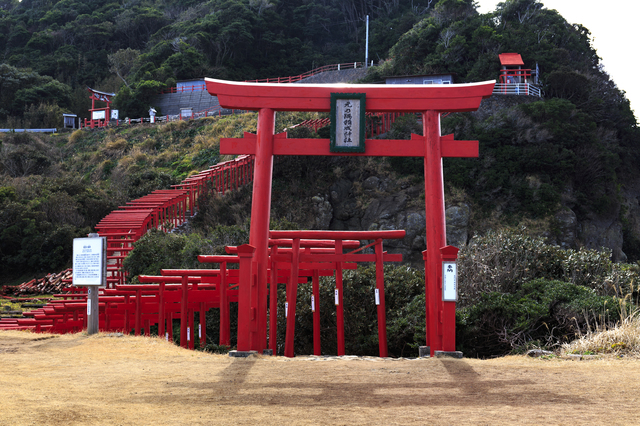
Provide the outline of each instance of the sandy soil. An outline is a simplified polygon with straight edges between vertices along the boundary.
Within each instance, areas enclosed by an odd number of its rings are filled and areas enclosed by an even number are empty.
[[[377,358],[351,359],[300,357],[289,359],[278,357],[253,357],[242,359],[185,350],[158,339],[101,334],[89,337],[82,334],[60,336],[0,331],[0,425],[74,425],[78,424],[137,425],[285,424],[380,425],[409,424],[640,424],[640,359],[605,359],[581,361],[531,359],[526,357],[509,357],[486,361],[471,359],[384,360]]]

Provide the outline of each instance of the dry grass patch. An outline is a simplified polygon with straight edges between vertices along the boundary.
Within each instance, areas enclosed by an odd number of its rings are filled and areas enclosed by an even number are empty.
[[[78,129],[71,133],[71,134],[68,139],[70,144],[74,144],[83,139],[87,134],[88,133],[84,130]]]
[[[204,425],[306,424],[411,425],[438,424],[637,424],[638,384],[640,380],[640,361],[636,359],[609,359],[575,362],[556,359],[544,360],[513,356],[485,361],[473,359],[382,359],[378,358],[254,357],[240,359],[185,350],[158,339],[102,334],[89,337],[83,334],[61,336],[18,332],[0,332],[0,424],[95,425],[105,424]]]
[[[584,335],[572,342],[563,345],[561,349],[562,354],[611,354],[619,356],[622,355],[640,357],[640,311],[634,310],[625,317],[613,328],[602,326],[595,330],[590,330]]]

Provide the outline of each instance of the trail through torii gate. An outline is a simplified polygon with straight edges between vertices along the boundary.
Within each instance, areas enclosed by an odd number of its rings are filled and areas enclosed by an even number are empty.
[[[496,81],[454,85],[333,85],[243,83],[206,78],[207,91],[218,98],[223,108],[258,111],[257,134],[245,133],[243,138],[225,138],[220,141],[220,154],[254,154],[255,158],[253,193],[249,244],[256,248],[253,256],[254,272],[250,285],[256,285],[254,310],[247,328],[254,331],[246,342],[238,345],[238,351],[263,351],[267,346],[267,282],[269,229],[274,155],[416,156],[424,158],[427,250],[423,254],[425,265],[426,342],[432,357],[435,351],[455,352],[455,302],[442,302],[442,249],[446,246],[445,214],[442,157],[479,157],[478,141],[454,141],[453,135],[440,136],[440,113],[445,112],[461,112],[478,110],[482,100],[491,96]],[[332,152],[330,139],[303,139],[287,138],[286,133],[275,134],[275,112],[280,111],[307,111],[330,112],[332,107],[332,94],[340,98],[347,94],[366,99],[366,112],[422,112],[423,136],[413,134],[410,140],[364,140],[364,152]]]

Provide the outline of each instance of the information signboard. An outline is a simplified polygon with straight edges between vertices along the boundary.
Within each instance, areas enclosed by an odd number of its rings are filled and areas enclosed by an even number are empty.
[[[106,286],[106,237],[96,237],[92,238],[76,238],[73,242],[73,265],[72,284],[75,286]]]
[[[331,93],[331,119],[330,152],[365,152],[365,123],[366,101],[366,94],[362,93]]]
[[[442,265],[443,265],[442,280],[443,280],[442,295],[443,301],[457,301],[458,297],[457,282],[457,266],[456,262],[443,262]]]
[[[193,118],[193,110],[190,108],[182,108],[180,112],[181,119],[183,119],[184,120]]]
[[[106,116],[106,114],[105,110],[100,110],[98,111],[92,111],[92,120],[104,120]]]

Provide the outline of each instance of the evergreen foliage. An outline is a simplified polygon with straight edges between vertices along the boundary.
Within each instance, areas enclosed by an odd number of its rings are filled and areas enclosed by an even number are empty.
[[[10,80],[14,91],[21,91],[14,102],[13,94],[0,112],[0,122],[8,116],[22,118],[25,108],[34,103],[54,101],[82,117],[87,117],[88,96],[69,102],[70,88],[81,94],[87,86],[119,93],[116,103],[123,116],[138,117],[148,109],[147,94],[174,84],[176,80],[211,77],[239,80],[295,75],[326,64],[364,60],[365,16],[370,15],[372,22],[370,46],[371,57],[381,61],[395,41],[429,10],[430,0],[416,0],[412,2],[369,0],[284,1],[280,0],[210,0],[206,1],[144,0],[110,2],[63,0],[47,1],[24,0],[4,2],[0,25],[0,49],[5,52],[2,66],[30,75],[30,81]]]

